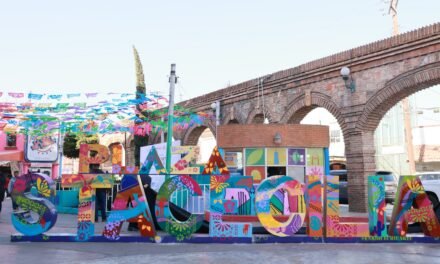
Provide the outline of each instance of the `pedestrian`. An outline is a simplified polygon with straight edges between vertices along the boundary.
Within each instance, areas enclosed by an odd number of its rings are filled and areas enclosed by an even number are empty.
[[[148,175],[142,174],[140,175],[141,181],[143,186],[141,186],[144,190],[145,195],[146,195],[145,199],[146,199],[150,209],[152,219],[155,225],[156,221],[156,220],[154,212],[155,206],[155,199],[152,198],[157,194],[155,194],[153,189],[151,189],[151,177]],[[138,224],[134,222],[129,222],[128,229],[128,231],[139,231]],[[131,205],[131,201],[129,201],[129,205]],[[156,228],[158,228],[157,225]]]
[[[95,202],[95,222],[99,222],[99,211],[101,214],[102,222],[106,222],[107,215],[106,214],[106,196],[107,190],[104,188],[96,188],[95,197],[96,197]],[[105,173],[99,168],[99,164],[91,164],[89,165],[90,169],[90,173]]]
[[[5,195],[5,190],[6,178],[5,174],[1,173],[0,174],[0,214],[2,210],[2,203],[4,199]]]
[[[8,186],[8,191],[11,196],[12,205],[13,209],[13,211],[17,211],[18,210],[18,206],[15,201],[13,196],[12,198],[12,196],[14,184],[19,173],[18,171],[14,171],[13,173],[13,177],[10,180]]]
[[[11,195],[9,192],[8,188],[11,177],[13,176],[9,174],[6,178],[6,181],[4,187],[6,191],[6,197],[10,197]]]

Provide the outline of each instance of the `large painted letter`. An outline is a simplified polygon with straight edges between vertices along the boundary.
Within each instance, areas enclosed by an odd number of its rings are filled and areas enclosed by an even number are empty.
[[[99,164],[103,163],[109,159],[110,155],[108,148],[106,146],[98,144],[81,144],[80,146],[79,157],[79,173],[89,173],[89,165],[92,164]],[[92,157],[89,157],[89,152],[91,151],[95,151],[97,152],[96,156]]]
[[[386,205],[385,200],[385,188],[384,177],[376,175],[377,176],[369,176],[368,181],[368,200],[369,222],[369,230],[371,236],[387,236],[386,221],[386,213],[385,209]]]
[[[251,215],[254,210],[253,206],[254,200],[254,190],[252,178],[251,176],[212,175],[210,182],[210,237],[217,237],[227,238],[236,237],[252,237],[252,224],[248,223],[240,223],[224,222],[222,218],[225,215]]]
[[[256,212],[260,222],[267,231],[276,236],[284,237],[287,236],[291,236],[297,232],[302,226],[304,222],[306,213],[306,206],[304,196],[303,186],[299,182],[288,176],[273,176],[262,181],[257,189],[256,196]],[[290,212],[290,215],[287,221],[283,223],[279,222],[272,216],[271,211],[270,199],[274,193],[283,188],[287,193],[289,197],[288,201],[295,201],[294,205],[288,207],[296,208],[295,212]]]
[[[62,178],[62,187],[74,187],[79,188],[79,196],[78,217],[77,240],[82,241],[86,241],[90,239],[94,234],[95,204],[95,188],[112,188],[114,183],[112,175],[102,174],[88,174],[68,175],[64,174]]]
[[[33,236],[41,234],[51,229],[55,225],[57,218],[57,212],[55,207],[48,199],[55,196],[55,183],[51,178],[43,174],[37,173],[30,173],[17,177],[14,183],[11,195],[13,200],[22,210],[11,214],[12,223],[16,230],[27,236]],[[35,185],[38,193],[37,197],[31,194],[31,188]],[[32,212],[39,216],[36,219],[29,213]]]
[[[227,166],[216,145],[213,150],[211,155],[204,169],[202,174],[212,175],[213,174],[229,175],[229,170]],[[217,169],[219,173],[215,173]]]
[[[419,222],[421,225],[425,235],[435,237],[440,237],[440,226],[431,202],[425,192],[420,179],[415,176],[401,176],[400,178],[390,224],[388,231],[390,235],[399,236],[406,236],[408,226],[408,222]]]
[[[204,214],[191,214],[187,221],[183,222],[177,220],[172,214],[169,207],[169,200],[173,192],[185,188],[194,196],[199,196],[203,194],[198,183],[188,175],[178,175],[166,180],[159,190],[156,200],[156,205],[155,209],[157,221],[162,230],[175,237],[179,240],[183,240],[191,237],[191,235],[199,229],[203,222]]]
[[[307,204],[307,223],[308,221],[307,230],[307,235],[311,237],[323,237],[323,217],[322,194],[321,179],[319,175],[308,175],[306,177],[307,191],[306,195],[307,199],[306,198]]]
[[[364,237],[369,236],[369,227],[368,223],[340,223],[339,212],[339,176],[326,176],[327,181],[326,184],[326,234],[327,237]]]
[[[183,158],[178,161],[171,167],[171,171],[170,174],[200,174],[200,168],[198,167],[191,167],[191,164],[195,163],[196,161],[199,150],[199,146],[174,146],[173,149],[173,154],[186,154]]]
[[[142,184],[139,176],[135,175],[124,175],[121,184],[122,189],[118,193],[114,201],[112,209],[107,221],[103,234],[107,238],[111,240],[119,240],[120,236],[119,236],[122,225],[124,221],[137,222],[142,236],[151,237],[155,237],[156,232],[151,214],[143,188],[141,188]],[[127,210],[128,202],[130,201],[133,208]]]
[[[160,159],[157,151],[155,147],[153,146],[152,146],[150,151],[147,156],[145,160],[142,164],[140,171],[141,174],[149,174],[152,167],[154,166],[157,174],[166,173],[166,170],[163,165],[161,160]]]

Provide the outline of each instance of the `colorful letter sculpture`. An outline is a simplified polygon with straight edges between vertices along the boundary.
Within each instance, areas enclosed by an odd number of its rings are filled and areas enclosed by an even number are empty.
[[[124,221],[137,222],[142,236],[151,237],[155,237],[156,232],[150,210],[146,198],[139,176],[135,175],[124,175],[121,183],[122,188],[118,193],[114,201],[112,209],[107,221],[103,234],[107,238],[111,240],[119,240],[121,228]],[[133,208],[127,209],[129,201]]]
[[[299,182],[288,176],[273,176],[261,182],[257,189],[256,196],[256,212],[260,222],[267,231],[276,236],[284,237],[293,235],[301,228],[304,222],[306,213],[306,206],[304,196],[303,186]],[[289,197],[289,207],[291,210],[288,220],[283,223],[277,221],[272,215],[270,210],[271,206],[270,200],[274,193],[280,189],[284,189]]]
[[[323,237],[323,217],[322,194],[321,179],[319,175],[306,175],[307,193],[307,224],[308,222],[307,229],[307,235],[313,237]]]
[[[106,146],[98,144],[82,144],[80,145],[79,162],[79,173],[89,173],[89,165],[92,164],[99,164],[103,163],[109,159],[110,155],[108,148]],[[89,154],[90,151],[96,151],[97,153],[94,157],[90,157]]]
[[[55,184],[53,180],[44,174],[36,173],[30,173],[17,177],[13,185],[11,196],[13,200],[21,209],[19,212],[12,212],[11,217],[12,223],[16,230],[27,236],[33,236],[41,234],[51,229],[55,225],[57,218],[57,213],[55,207],[48,199],[55,197]],[[34,185],[36,187],[38,196],[31,195],[31,189]],[[36,219],[32,216],[31,212],[39,217]]]
[[[252,177],[247,176],[211,175],[210,192],[210,221],[209,232],[211,237],[220,237],[224,238],[239,237],[252,237],[252,224],[248,223],[240,223],[224,222],[222,216],[227,214],[246,215],[253,214],[254,192]]]
[[[199,147],[197,146],[174,146],[173,149],[173,154],[186,154],[183,158],[178,161],[171,167],[171,171],[170,174],[200,174],[200,168],[198,167],[192,167],[191,165],[196,163],[197,157],[199,153]]]
[[[395,200],[395,205],[393,209],[392,216],[388,232],[390,235],[397,236],[406,236],[408,226],[408,222],[419,222],[421,225],[425,235],[435,237],[440,237],[440,226],[437,218],[434,212],[432,204],[425,192],[420,179],[415,176],[401,176],[400,178]]]
[[[326,237],[364,237],[369,236],[369,227],[368,223],[340,223],[339,212],[339,176],[326,176],[327,181],[326,184],[327,189],[326,192]]]
[[[79,188],[79,195],[78,218],[77,241],[86,241],[90,239],[94,234],[95,205],[95,188],[112,188],[114,183],[112,175],[104,174],[79,174],[77,175],[63,175],[62,180],[62,186],[66,188],[67,187],[74,187]]]
[[[229,175],[229,171],[224,160],[219,152],[217,147],[214,147],[214,148],[210,157],[204,169],[202,174],[212,175],[213,174]],[[218,171],[218,173],[216,173],[216,168]]]
[[[191,237],[191,235],[199,229],[203,222],[204,214],[192,214],[186,221],[182,222],[176,219],[171,213],[169,205],[169,200],[173,192],[184,188],[188,189],[189,193],[194,196],[201,196],[202,192],[200,186],[194,179],[187,175],[178,175],[166,180],[159,190],[156,199],[156,203],[155,212],[157,221],[161,229],[171,235],[176,237],[176,239],[180,241]]]
[[[166,170],[163,165],[161,160],[160,160],[159,156],[155,147],[153,146],[148,154],[146,159],[143,163],[140,170],[141,175],[142,173],[149,174],[152,167],[154,165],[157,173],[158,174],[166,173]]]
[[[111,150],[111,159],[112,165],[119,165],[121,168],[122,166],[122,161],[123,155],[122,156],[123,151],[123,147],[122,144],[119,143],[119,144],[112,145]]]
[[[368,181],[368,201],[369,223],[369,230],[371,236],[378,236],[380,237],[387,236],[386,221],[386,214],[385,207],[386,209],[385,194],[385,188],[384,177],[376,175],[377,176],[369,176]]]

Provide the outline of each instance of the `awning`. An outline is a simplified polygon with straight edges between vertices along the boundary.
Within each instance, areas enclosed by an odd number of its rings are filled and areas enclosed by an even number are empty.
[[[12,150],[8,151],[0,151],[0,161],[22,161],[24,160],[24,156],[23,151],[15,150]]]
[[[0,161],[0,167],[9,167],[10,166],[10,162],[8,161]]]

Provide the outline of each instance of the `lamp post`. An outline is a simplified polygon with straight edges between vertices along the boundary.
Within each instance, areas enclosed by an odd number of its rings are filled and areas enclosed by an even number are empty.
[[[215,133],[216,145],[217,143],[217,126],[220,125],[220,101],[216,100],[218,101],[213,102],[211,105],[212,110],[215,112]]]
[[[355,82],[350,73],[351,73],[349,68],[347,67],[342,67],[340,71],[341,76],[344,81],[345,85],[345,87],[351,91],[353,94],[355,91]]]
[[[173,123],[174,101],[174,97],[175,85],[177,81],[176,70],[176,64],[171,64],[171,71],[169,79],[170,87],[169,101],[168,116],[168,122],[167,143],[166,165],[166,169],[168,174],[167,177],[171,172],[171,155],[173,133]]]

